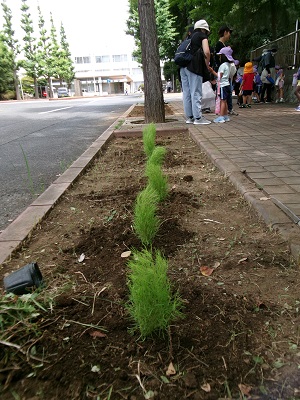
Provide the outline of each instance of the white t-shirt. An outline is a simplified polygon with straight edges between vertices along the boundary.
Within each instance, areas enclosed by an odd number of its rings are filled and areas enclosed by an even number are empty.
[[[229,62],[225,62],[221,64],[218,70],[218,73],[222,73],[223,75],[220,81],[220,87],[222,87],[229,86],[230,84],[229,80],[230,72],[230,64]]]

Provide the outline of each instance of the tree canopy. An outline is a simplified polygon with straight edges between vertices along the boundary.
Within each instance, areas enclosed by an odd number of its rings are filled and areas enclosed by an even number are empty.
[[[15,98],[20,99],[19,74],[20,67],[24,69],[26,73],[24,77],[27,82],[32,82],[34,87],[35,97],[39,97],[38,85],[48,85],[50,97],[53,97],[51,79],[55,78],[59,80],[61,84],[66,83],[69,88],[74,76],[74,68],[65,31],[62,24],[58,35],[51,13],[50,16],[51,29],[49,34],[45,26],[45,20],[38,5],[39,22],[38,20],[38,32],[36,35],[27,0],[22,0],[21,9],[21,18],[20,25],[24,32],[23,40],[20,43],[15,37],[15,33],[12,22],[12,13],[5,0],[3,0],[1,4],[3,11],[4,21],[2,30],[0,30],[0,75],[4,70],[6,76],[0,76],[0,97],[4,96],[6,92],[15,92]],[[13,79],[13,87],[10,86]]]
[[[161,60],[171,60],[177,45],[186,32],[188,27],[200,19],[206,19],[211,28],[211,34],[208,40],[213,47],[218,40],[218,29],[225,24],[229,25],[233,30],[230,43],[234,50],[234,56],[244,62],[248,59],[252,50],[295,30],[295,24],[300,15],[300,0],[228,0],[224,3],[217,0],[155,0],[156,20],[159,47],[164,49],[163,56],[160,51]],[[127,22],[128,28],[127,33],[133,35],[135,39],[138,53],[139,43],[139,24],[137,12],[137,0],[129,0],[130,15]],[[162,9],[168,9],[167,13],[163,14]]]

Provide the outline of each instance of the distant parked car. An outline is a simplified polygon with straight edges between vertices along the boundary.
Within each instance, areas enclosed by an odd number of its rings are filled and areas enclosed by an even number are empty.
[[[69,97],[69,93],[67,88],[63,87],[57,89],[58,98]]]

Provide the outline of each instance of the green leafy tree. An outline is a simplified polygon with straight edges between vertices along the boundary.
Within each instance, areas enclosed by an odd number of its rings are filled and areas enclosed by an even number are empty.
[[[55,27],[53,17],[51,12],[50,14],[50,24],[51,22],[50,39],[51,43],[50,47],[51,51],[49,53],[49,58],[50,70],[51,76],[57,79],[60,79],[63,66],[64,62],[63,56],[63,52],[60,47],[59,44],[57,37],[57,32]]]
[[[22,0],[22,4],[21,8],[22,14],[21,22],[21,26],[25,33],[25,35],[23,38],[24,44],[23,49],[25,58],[22,62],[22,66],[26,71],[27,76],[33,79],[34,91],[35,98],[39,98],[38,85],[38,70],[37,63],[38,63],[36,38],[34,37],[34,33],[33,22],[29,11],[29,7],[27,4],[27,0]]]
[[[63,64],[61,68],[60,75],[59,77],[61,84],[63,80],[67,83],[69,89],[71,85],[71,84],[74,79],[75,75],[74,65],[71,56],[71,54],[64,27],[62,23],[61,22],[60,33],[60,45],[62,50]]]
[[[234,48],[234,56],[243,62],[248,60],[252,49],[259,47],[279,37],[286,35],[295,29],[295,21],[299,18],[300,6],[300,0],[227,0],[225,3],[218,0],[202,0],[200,4],[198,0],[170,0],[170,11],[175,18],[179,30],[184,34],[187,26],[202,18],[206,19],[211,28],[211,34],[209,38],[210,45],[214,46],[218,39],[218,31],[221,25],[228,24],[234,29],[229,44]]]
[[[11,9],[7,5],[5,0],[1,4],[3,10],[4,22],[3,26],[3,30],[1,34],[2,40],[7,46],[8,51],[6,56],[7,60],[11,67],[13,74],[14,88],[17,99],[21,99],[20,93],[18,76],[19,64],[17,60],[17,57],[20,53],[18,42],[14,37],[15,33],[12,26],[12,14]]]
[[[172,15],[169,8],[169,0],[154,0],[155,17],[157,38],[160,60],[166,60],[173,56],[173,49],[176,42],[177,33],[175,27],[175,19]],[[129,17],[127,21],[127,29],[126,33],[134,37],[136,49],[135,49],[133,54],[141,63],[141,40],[140,23],[138,11],[138,0],[129,0]]]
[[[39,31],[39,37],[37,53],[38,69],[39,69],[38,74],[40,78],[42,77],[46,80],[49,90],[49,94],[52,99],[53,93],[51,79],[53,75],[53,71],[52,48],[52,44],[46,28],[45,27],[45,21],[40,8],[38,5],[39,23],[38,21]]]
[[[11,67],[11,60],[9,51],[6,44],[3,41],[0,36],[0,99],[4,98],[6,92],[14,90],[14,86],[13,71]]]

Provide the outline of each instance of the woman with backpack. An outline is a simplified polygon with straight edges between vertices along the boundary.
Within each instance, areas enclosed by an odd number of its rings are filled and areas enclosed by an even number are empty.
[[[208,40],[208,36],[210,32],[209,26],[205,20],[198,20],[194,26],[194,31],[191,37],[191,53],[193,57],[186,67],[180,67],[180,73],[183,96],[184,111],[187,119],[186,120],[187,124],[196,124],[202,125],[212,123],[202,115],[201,105],[203,76],[208,73],[208,69],[210,57],[210,50]]]

